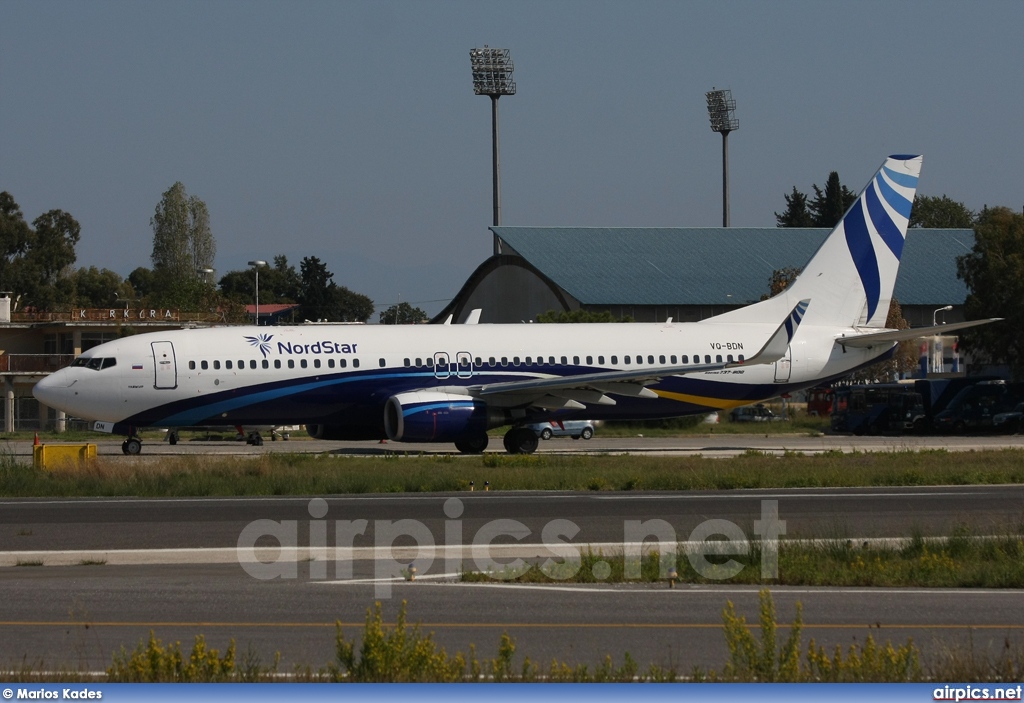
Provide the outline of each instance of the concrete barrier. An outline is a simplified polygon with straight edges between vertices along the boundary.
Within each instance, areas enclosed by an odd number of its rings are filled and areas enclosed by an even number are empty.
[[[45,470],[52,470],[60,468],[80,469],[88,462],[97,459],[97,445],[90,443],[82,444],[42,444],[33,446],[33,463],[35,468]]]

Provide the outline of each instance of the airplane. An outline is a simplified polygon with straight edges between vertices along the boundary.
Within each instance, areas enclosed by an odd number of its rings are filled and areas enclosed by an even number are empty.
[[[571,419],[614,420],[663,418],[711,412],[763,401],[833,380],[890,355],[899,341],[961,329],[991,321],[981,320],[908,330],[885,329],[922,161],[920,155],[890,155],[793,283],[773,298],[693,323],[538,324],[231,326],[140,334],[99,345],[36,384],[34,394],[41,403],[94,422],[95,430],[127,436],[121,450],[136,455],[143,449],[136,430],[148,427],[296,424],[318,439],[453,443],[462,454],[485,451],[490,429],[511,425],[502,442],[508,453],[533,453],[539,442],[527,424]]]

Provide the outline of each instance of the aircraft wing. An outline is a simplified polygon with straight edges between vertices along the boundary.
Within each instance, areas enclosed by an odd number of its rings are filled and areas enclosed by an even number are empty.
[[[809,299],[798,303],[761,349],[752,357],[747,360],[698,365],[646,367],[624,370],[607,371],[566,377],[538,378],[471,386],[465,390],[474,397],[486,398],[497,405],[534,405],[550,409],[566,408],[583,409],[586,403],[614,405],[615,401],[606,394],[653,398],[659,397],[645,386],[670,375],[687,375],[743,366],[773,363],[783,357],[809,304]]]
[[[1002,320],[1004,318],[991,318],[985,319],[918,328],[898,330],[891,330],[837,338],[836,343],[845,347],[854,347],[867,348],[882,344],[890,344],[897,342],[944,334],[955,331]]]

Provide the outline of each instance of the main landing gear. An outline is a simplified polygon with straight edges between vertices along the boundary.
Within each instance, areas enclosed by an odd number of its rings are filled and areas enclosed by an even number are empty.
[[[122,444],[122,452],[126,455],[137,455],[141,453],[142,445],[141,439],[137,437],[131,436],[126,439]]]
[[[456,448],[463,454],[482,454],[486,449],[489,442],[489,438],[485,433],[468,439],[463,439],[455,441]]]
[[[531,429],[522,427],[514,427],[505,434],[503,441],[504,447],[509,454],[532,454],[538,448],[539,440],[537,436]]]

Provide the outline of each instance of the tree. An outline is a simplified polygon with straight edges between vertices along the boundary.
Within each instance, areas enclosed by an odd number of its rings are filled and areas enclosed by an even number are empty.
[[[392,306],[380,313],[379,318],[381,324],[419,324],[427,322],[429,318],[423,310],[417,307],[413,307],[409,302],[402,302]]]
[[[324,320],[348,322],[365,322],[372,315],[374,308],[373,301],[366,296],[352,291],[345,287],[336,285],[333,281],[333,275],[317,257],[309,256],[300,261],[300,280],[298,302],[301,306],[300,311],[301,316],[309,320]]]
[[[153,271],[146,267],[138,267],[129,274],[127,280],[131,285],[135,295],[141,299],[145,299],[155,290],[155,283]]]
[[[70,277],[73,272],[71,268],[76,259],[75,247],[80,239],[80,225],[70,214],[58,209],[51,210],[36,218],[30,226],[25,220],[18,205],[7,191],[0,193],[0,287],[15,294],[16,306],[33,307],[39,310],[52,310],[61,305],[68,305],[72,302],[74,287]]]
[[[0,195],[0,289],[19,294],[21,281],[18,275],[18,263],[27,250],[32,234],[31,228],[24,218],[19,206],[9,192],[3,191]]]
[[[211,268],[216,254],[216,245],[210,229],[208,208],[198,196],[189,196],[181,182],[177,182],[164,193],[150,222],[154,232],[152,258],[154,279],[153,296],[160,305],[190,309],[197,309],[203,306],[209,290],[197,271],[203,268]]]
[[[918,361],[918,340],[908,340],[899,343],[891,358],[877,362],[857,371],[849,379],[856,383],[891,382],[898,379],[900,375],[911,371],[916,368]],[[901,306],[897,299],[891,298],[885,326],[890,329],[906,329],[910,327],[909,322],[903,317]]]
[[[761,300],[765,300],[779,294],[787,288],[796,280],[802,269],[798,267],[786,267],[782,269],[773,270],[769,285],[769,292],[761,297]]]
[[[786,211],[781,215],[776,212],[775,215],[778,227],[814,227],[813,219],[807,207],[807,199],[806,195],[798,191],[794,185],[791,195],[784,195],[787,205]]]
[[[976,359],[985,362],[1007,364],[1014,379],[1024,380],[1024,270],[1024,215],[1004,207],[985,207],[979,215],[975,231],[975,243],[971,252],[957,258],[958,277],[964,281],[969,290],[964,306],[965,318],[970,319],[1001,317],[1003,321],[963,331],[960,337],[960,350],[969,350]]]
[[[838,173],[833,170],[829,175],[823,192],[816,184],[812,186],[815,192],[815,198],[808,205],[814,226],[832,228],[840,222],[843,216],[856,199],[856,194],[840,183]]]
[[[105,268],[100,270],[94,266],[79,268],[72,276],[75,291],[74,300],[76,306],[86,308],[137,307],[140,301],[136,298],[134,289],[130,283],[115,272]]]
[[[977,214],[960,202],[954,201],[945,195],[937,197],[919,195],[915,198],[912,208],[909,223],[910,228],[973,228],[976,222]]]

